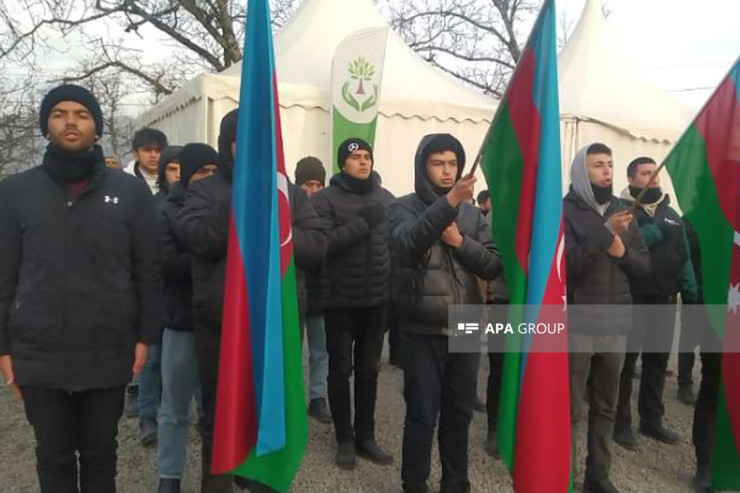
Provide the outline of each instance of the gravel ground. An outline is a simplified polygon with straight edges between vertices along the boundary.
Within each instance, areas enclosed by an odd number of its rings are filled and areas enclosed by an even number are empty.
[[[396,457],[393,466],[376,466],[360,459],[354,472],[341,471],[333,465],[334,443],[332,426],[310,421],[308,444],[303,463],[292,488],[291,492],[374,492],[401,492],[400,457],[405,407],[402,396],[402,372],[396,368],[384,363],[379,380],[377,415],[377,441]],[[670,447],[638,435],[640,452],[634,453],[615,446],[612,479],[622,492],[690,492],[689,483],[694,470],[694,458],[691,443],[691,428],[693,409],[676,401],[676,377],[668,376],[665,391],[666,425],[681,433],[681,444]],[[32,430],[25,419],[22,404],[14,401],[5,389],[0,390],[0,492],[37,492]],[[119,493],[143,493],[156,491],[156,450],[143,448],[137,440],[137,420],[123,418],[120,424],[118,474]],[[475,492],[512,492],[509,478],[502,463],[491,459],[483,452],[482,446],[486,432],[485,414],[476,413],[471,429],[469,461],[470,478]],[[192,427],[183,492],[198,492],[200,439]],[[433,453],[433,469],[430,484],[438,486],[440,471],[436,449]],[[487,358],[482,358],[479,392],[483,393],[488,367]],[[585,447],[585,425],[580,430],[580,451]],[[579,459],[579,469],[583,471],[584,457],[582,453]],[[675,370],[675,357],[668,368]]]

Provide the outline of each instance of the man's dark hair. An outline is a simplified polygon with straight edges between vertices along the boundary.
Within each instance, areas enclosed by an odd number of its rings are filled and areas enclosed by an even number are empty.
[[[648,157],[639,157],[630,162],[627,168],[627,176],[631,178],[635,177],[637,172],[640,165],[645,164],[658,164],[652,158]]]
[[[141,148],[145,148],[155,146],[162,150],[168,146],[168,141],[166,135],[160,130],[152,128],[144,128],[135,132],[132,142],[132,149],[137,150]]]
[[[604,154],[612,156],[612,150],[607,146],[601,143],[595,143],[588,147],[586,155]]]
[[[482,190],[477,196],[476,201],[479,205],[489,199],[490,195],[489,191],[487,190]]]

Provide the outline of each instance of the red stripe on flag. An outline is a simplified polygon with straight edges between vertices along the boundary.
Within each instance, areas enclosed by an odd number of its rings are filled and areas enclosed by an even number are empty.
[[[737,299],[733,299],[733,295],[728,295],[728,310],[725,327],[724,344],[727,349],[724,353],[722,359],[722,378],[729,421],[736,446],[736,450],[740,453],[740,386],[737,381],[740,376],[740,353],[735,352],[740,345],[740,308],[737,304]],[[729,288],[729,292],[740,289],[740,246],[733,244],[731,258],[731,268]]]
[[[527,47],[512,80],[509,85],[510,89],[508,96],[509,115],[523,160],[519,200],[515,253],[525,275],[528,271],[528,260],[531,243],[531,231],[534,214],[535,196],[538,156],[538,152],[540,141],[540,117],[533,100],[533,88],[535,72],[535,59],[533,51]]]
[[[728,76],[714,94],[709,102],[696,119],[695,126],[704,139],[708,164],[714,181],[717,194],[721,208],[731,227],[736,231],[740,230],[740,164],[740,104],[733,79]]]
[[[246,283],[240,249],[232,214],[229,230],[221,341],[213,451],[211,466],[212,473],[219,474],[226,473],[241,464],[246,458],[255,444],[257,436],[257,416],[252,364]]]
[[[518,493],[567,492],[570,479],[570,442],[571,438],[569,396],[567,391],[569,383],[568,376],[567,336],[564,330],[560,335],[533,336],[522,379],[516,423],[516,444],[514,452],[514,468],[513,472],[514,490]],[[547,318],[537,322],[565,324],[566,314],[564,310],[564,265],[562,252],[563,228],[561,224],[557,243],[558,247],[551,263],[549,275],[542,302]],[[537,352],[540,344],[551,352]],[[542,403],[547,403],[547,408],[543,410]],[[532,475],[533,466],[538,473]]]

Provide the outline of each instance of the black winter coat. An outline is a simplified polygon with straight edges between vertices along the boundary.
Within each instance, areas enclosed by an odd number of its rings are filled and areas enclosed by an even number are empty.
[[[200,327],[221,331],[222,311],[229,224],[231,213],[231,186],[230,175],[220,171],[213,176],[197,181],[190,186],[183,206],[178,217],[186,248],[191,256],[191,271],[193,286],[193,324],[196,329]]]
[[[400,306],[401,326],[404,331],[424,335],[441,335],[448,327],[448,305],[483,304],[477,278],[492,280],[502,273],[502,265],[491,236],[490,225],[478,208],[464,202],[455,208],[450,205],[445,195],[440,196],[434,191],[426,173],[426,163],[422,162],[423,151],[429,139],[422,140],[416,153],[415,174],[415,192],[400,198],[390,207],[391,241],[394,270],[392,295],[396,305]],[[454,221],[464,239],[459,249],[441,242],[441,233]],[[458,168],[458,180],[462,175],[464,161]]]
[[[343,175],[339,174],[331,178],[330,186],[312,196],[312,203],[321,220],[322,228],[327,231],[328,246],[321,282],[322,304],[324,309],[333,309],[380,306],[387,303],[390,271],[387,215],[373,230],[359,214],[360,210],[369,205],[380,204],[387,208],[394,200],[393,195],[380,186],[377,173],[373,172],[370,177],[372,188],[364,194],[353,189]]]
[[[12,355],[17,384],[75,391],[122,386],[131,380],[136,341],[150,344],[158,341],[163,324],[161,245],[156,211],[150,190],[141,180],[117,170],[109,169],[99,162],[90,181],[75,197],[42,166],[8,178],[0,184],[0,354]]]
[[[632,297],[630,289],[630,278],[648,275],[650,271],[650,258],[636,221],[632,221],[627,232],[621,235],[626,251],[622,258],[616,259],[606,253],[615,236],[604,226],[604,221],[616,212],[627,208],[614,196],[603,217],[589,206],[571,190],[563,201],[564,228],[569,326],[570,333],[594,335],[615,335],[628,333],[632,326]],[[623,305],[609,310],[608,315],[591,309],[581,311],[570,305]]]
[[[193,327],[192,316],[192,297],[193,293],[190,260],[189,255],[185,247],[185,242],[178,219],[178,215],[185,202],[186,190],[177,182],[171,189],[166,200],[158,206],[159,215],[162,234],[163,258],[163,270],[165,283],[166,327],[173,330],[182,331],[191,331]]]
[[[303,320],[307,312],[308,300],[306,282],[306,271],[319,269],[323,263],[326,254],[327,242],[326,232],[320,219],[308,197],[303,190],[289,182],[289,196],[293,241],[293,248],[296,271],[296,282],[298,297],[299,314]]]

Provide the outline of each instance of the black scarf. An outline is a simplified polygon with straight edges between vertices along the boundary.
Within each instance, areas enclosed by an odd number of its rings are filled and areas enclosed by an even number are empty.
[[[47,146],[42,165],[53,178],[62,183],[76,183],[88,180],[92,177],[95,171],[96,167],[104,165],[104,154],[101,146],[95,145],[91,150],[83,151],[68,151],[50,142]]]
[[[430,182],[430,185],[434,193],[439,197],[441,197],[449,193],[452,188],[453,187],[440,187]]]
[[[372,175],[365,179],[359,179],[351,176],[342,170],[341,173],[343,180],[349,188],[358,193],[363,194],[370,192],[373,186]]]
[[[606,187],[602,187],[595,185],[592,182],[591,186],[594,194],[595,201],[600,205],[607,204],[611,200],[613,189],[611,184]]]
[[[658,187],[652,187],[647,189],[641,200],[642,204],[653,204],[660,200],[663,196],[662,188]],[[629,186],[630,195],[636,199],[643,189],[637,187]]]

